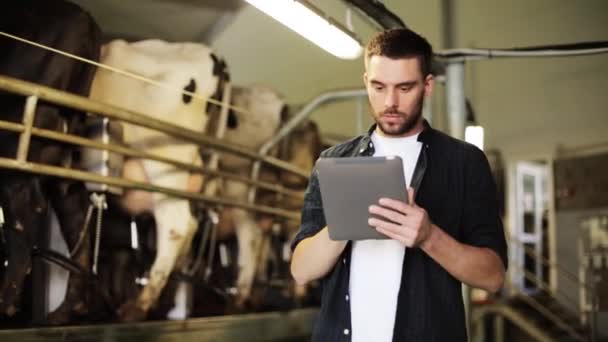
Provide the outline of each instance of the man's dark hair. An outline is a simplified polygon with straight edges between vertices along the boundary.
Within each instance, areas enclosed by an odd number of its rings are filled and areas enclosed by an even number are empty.
[[[431,73],[431,62],[433,54],[431,46],[426,39],[415,32],[405,28],[397,28],[381,32],[372,38],[366,46],[365,55],[365,62],[366,66],[372,56],[376,55],[395,59],[415,57],[419,59],[422,73],[424,77]]]

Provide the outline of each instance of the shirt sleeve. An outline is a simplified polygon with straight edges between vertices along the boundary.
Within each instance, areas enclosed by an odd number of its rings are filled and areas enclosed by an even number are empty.
[[[292,251],[296,248],[297,244],[304,239],[314,235],[326,226],[326,222],[323,208],[318,179],[318,173],[316,167],[311,174],[308,186],[305,193],[304,204],[302,209],[300,229],[294,238],[291,244]]]
[[[483,152],[475,147],[472,147],[466,159],[466,172],[463,221],[464,235],[464,243],[479,247],[491,248],[501,259],[506,269],[508,265],[507,248],[503,226],[499,213],[498,198],[496,186],[491,174],[489,164]]]

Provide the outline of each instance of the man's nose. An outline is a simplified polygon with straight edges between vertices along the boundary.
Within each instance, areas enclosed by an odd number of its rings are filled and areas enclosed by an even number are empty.
[[[385,100],[385,107],[388,108],[398,107],[398,96],[397,92],[393,89],[389,89],[387,92],[387,94]]]

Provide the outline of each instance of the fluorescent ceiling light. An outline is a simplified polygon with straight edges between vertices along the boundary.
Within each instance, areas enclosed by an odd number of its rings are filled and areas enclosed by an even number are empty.
[[[322,12],[311,4],[303,0],[246,0],[247,2],[304,37],[323,49],[335,56],[344,59],[356,59],[361,55],[362,51],[361,43],[351,32],[345,29],[341,25],[330,18],[326,18]]]
[[[478,147],[479,149],[483,150],[484,148],[484,130],[482,126],[474,126],[470,125],[466,127],[465,132],[465,141],[470,143]]]

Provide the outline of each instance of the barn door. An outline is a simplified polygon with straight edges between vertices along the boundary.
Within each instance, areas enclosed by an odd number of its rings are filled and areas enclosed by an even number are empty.
[[[543,238],[546,233],[546,218],[548,207],[547,185],[548,173],[546,165],[529,162],[518,162],[516,166],[515,179],[515,202],[513,226],[515,240],[511,245],[514,249],[515,254],[513,260],[515,262],[513,283],[524,293],[534,293],[540,288],[540,284],[545,278],[543,274]]]

